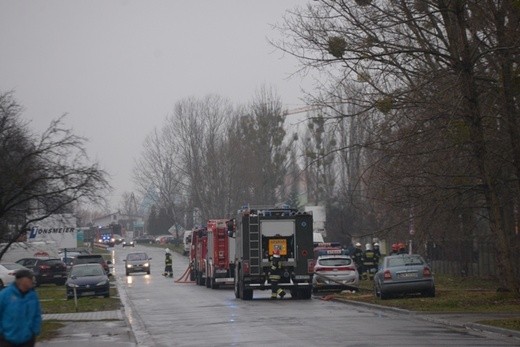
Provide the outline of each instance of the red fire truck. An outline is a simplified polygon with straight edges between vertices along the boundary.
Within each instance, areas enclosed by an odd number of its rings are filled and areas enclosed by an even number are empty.
[[[204,227],[193,229],[192,237],[192,241],[190,251],[190,279],[194,281],[199,285],[205,284],[206,272],[206,265],[207,243],[207,229]]]
[[[206,287],[214,289],[219,287],[222,284],[234,284],[234,270],[235,244],[234,240],[229,237],[228,233],[228,229],[234,225],[233,220],[219,219],[213,219],[208,221],[207,226],[207,246],[206,269]]]

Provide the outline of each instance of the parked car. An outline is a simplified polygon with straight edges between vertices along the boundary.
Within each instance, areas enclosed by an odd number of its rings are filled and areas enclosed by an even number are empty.
[[[151,260],[145,252],[136,252],[134,253],[129,253],[124,261],[125,262],[126,276],[128,276],[132,273],[137,272],[145,272],[150,275],[150,260]]]
[[[161,235],[163,236],[159,236],[155,239],[155,243],[164,244],[173,244],[177,243],[177,239],[174,236],[170,235]]]
[[[89,296],[103,296],[107,299],[110,295],[109,288],[110,288],[109,279],[107,274],[100,263],[91,263],[87,264],[79,264],[72,266],[66,282],[66,296],[68,300],[74,298],[74,289],[76,292],[76,297]]]
[[[320,255],[317,259],[314,269],[313,282],[313,292],[315,293],[321,290],[334,290],[355,289],[359,288],[359,274],[351,257],[346,255]]]
[[[13,282],[15,281],[15,275],[16,271],[23,269],[29,269],[17,263],[10,263],[4,262],[6,263],[0,263],[0,290],[7,286]]]
[[[386,299],[393,295],[402,294],[420,293],[422,295],[428,297],[435,297],[435,283],[433,274],[429,266],[421,256],[416,254],[400,254],[398,255],[388,256],[383,259],[382,265],[374,277],[374,290],[375,296],[382,299]]]
[[[22,258],[15,262],[33,271],[35,278],[37,287],[42,284],[47,284],[64,285],[66,281],[67,277],[67,266],[61,259],[57,258]]]
[[[123,241],[122,243],[122,247],[135,247],[135,241]]]
[[[108,275],[110,273],[109,266],[112,263],[109,261],[105,261],[105,260],[102,255],[98,254],[92,254],[88,255],[79,255],[72,259],[72,266],[82,264],[86,264],[99,263],[103,268]]]
[[[155,238],[152,236],[147,235],[143,235],[136,238],[134,238],[135,243],[140,244],[151,244],[155,242]]]

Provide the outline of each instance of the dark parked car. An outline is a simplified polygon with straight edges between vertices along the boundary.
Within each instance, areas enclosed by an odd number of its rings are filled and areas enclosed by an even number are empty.
[[[67,268],[64,262],[60,259],[32,258],[23,258],[15,262],[33,271],[36,281],[36,285],[45,284],[52,284],[61,285],[65,284],[67,277]]]
[[[67,299],[71,299],[74,298],[74,289],[76,292],[77,297],[88,296],[103,296],[107,299],[110,295],[109,288],[110,288],[108,276],[101,265],[97,263],[91,263],[89,264],[84,264],[74,265],[71,269],[66,284],[66,291]]]
[[[399,294],[419,293],[424,296],[431,297],[435,297],[435,286],[433,273],[428,265],[420,255],[414,254],[402,254],[385,257],[382,264],[374,278],[374,291],[377,298],[386,299],[392,295]]]
[[[125,262],[126,276],[128,276],[132,273],[137,272],[145,272],[150,275],[150,262],[151,258],[149,258],[147,254],[143,252],[137,252],[135,253],[129,253],[124,261]]]
[[[109,261],[105,261],[105,260],[102,255],[96,254],[92,254],[88,255],[79,255],[72,259],[72,266],[80,264],[87,264],[98,263],[102,266],[106,273],[107,274],[109,274],[110,270],[108,265],[112,263]]]
[[[134,238],[135,243],[140,244],[151,244],[155,242],[155,238],[152,236],[147,235],[143,235],[136,238]]]

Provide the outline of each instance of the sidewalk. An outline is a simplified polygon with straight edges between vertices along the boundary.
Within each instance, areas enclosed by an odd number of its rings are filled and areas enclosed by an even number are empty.
[[[132,330],[126,319],[122,310],[116,310],[112,311],[86,312],[75,313],[55,314],[43,314],[43,320],[55,320],[67,323],[59,331],[59,336],[54,339],[38,342],[37,346],[41,347],[54,346],[66,346],[85,347],[89,346],[98,347],[112,346],[117,347],[130,347],[137,346]]]

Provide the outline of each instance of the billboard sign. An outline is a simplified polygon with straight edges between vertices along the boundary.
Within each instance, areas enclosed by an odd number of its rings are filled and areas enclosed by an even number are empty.
[[[52,215],[32,225],[27,233],[27,242],[45,242],[54,243],[57,248],[77,248],[77,237],[76,218],[71,215]]]

